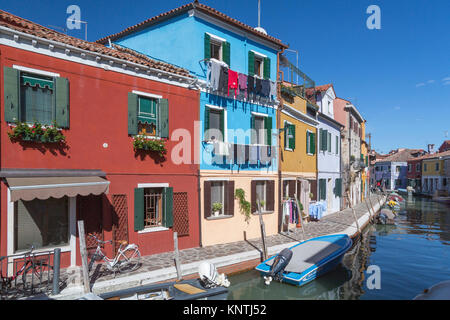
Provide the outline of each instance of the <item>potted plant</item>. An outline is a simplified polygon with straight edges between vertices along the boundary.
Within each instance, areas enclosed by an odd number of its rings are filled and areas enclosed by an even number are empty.
[[[44,125],[36,121],[32,126],[26,123],[21,122],[17,121],[14,125],[10,124],[9,126],[11,130],[8,134],[9,138],[12,140],[40,142],[41,143],[56,143],[65,141],[65,137],[62,133],[62,131],[57,125],[55,121],[52,125]]]
[[[135,150],[141,149],[142,150],[147,150],[155,152],[161,157],[164,157],[167,152],[166,145],[166,139],[160,139],[148,138],[140,136],[137,136],[133,137],[133,146]]]
[[[213,203],[212,208],[213,215],[216,217],[219,216],[220,213],[223,207],[222,203],[216,202],[217,203]]]
[[[235,198],[239,200],[239,204],[241,213],[245,215],[245,220],[248,224],[251,217],[251,203],[245,199],[245,192],[243,189],[239,188],[238,187],[235,191]]]

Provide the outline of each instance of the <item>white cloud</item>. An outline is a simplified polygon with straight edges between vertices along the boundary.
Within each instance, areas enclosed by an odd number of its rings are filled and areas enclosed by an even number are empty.
[[[450,85],[450,80],[449,80],[445,82],[444,83],[443,85]]]
[[[450,77],[447,77],[442,79],[443,82],[446,82],[450,81]]]
[[[429,80],[426,82],[430,84],[435,82],[435,80]]]
[[[425,86],[425,82],[424,84],[423,82],[421,83],[416,84],[416,87],[420,87]]]
[[[394,110],[399,110],[402,108],[400,106],[396,106],[395,105]]]

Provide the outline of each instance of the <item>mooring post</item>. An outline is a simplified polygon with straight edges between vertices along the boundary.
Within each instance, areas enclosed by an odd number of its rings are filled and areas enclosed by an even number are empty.
[[[354,209],[349,197],[349,193],[347,190],[347,199],[349,202],[350,207],[354,216],[358,232],[359,232],[362,236],[361,231],[358,220],[356,214],[355,209]]]
[[[267,258],[267,250],[265,240],[265,226],[262,217],[261,207],[259,199],[258,198],[257,202],[259,217],[260,224],[261,230],[261,234],[263,250],[263,260],[264,262]]]
[[[179,258],[178,241],[177,232],[175,232],[173,233],[174,245],[174,257],[177,274],[177,279],[181,281],[182,277],[180,266]]]
[[[60,248],[56,248],[55,250],[54,248],[53,268],[53,284],[52,295],[56,295],[60,293],[59,287],[60,273],[60,256],[61,250]]]
[[[89,275],[87,257],[87,252],[85,238],[84,220],[79,220],[78,223],[79,237],[80,247],[80,251],[82,263],[82,268],[84,287],[84,292],[87,293],[91,292],[90,286]]]

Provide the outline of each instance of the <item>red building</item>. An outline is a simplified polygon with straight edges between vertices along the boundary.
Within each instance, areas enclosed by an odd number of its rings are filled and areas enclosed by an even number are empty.
[[[408,165],[407,172],[406,176],[408,180],[408,186],[410,186],[414,188],[416,192],[421,192],[422,184],[421,186],[422,172],[422,161],[421,157],[419,158],[414,158],[407,161]]]
[[[199,243],[198,165],[187,163],[176,164],[171,159],[171,151],[179,142],[170,140],[172,133],[178,128],[194,137],[194,122],[198,119],[199,91],[190,87],[194,79],[186,70],[150,59],[133,51],[115,46],[111,48],[67,36],[0,10],[1,118],[0,127],[1,159],[1,185],[0,256],[18,254],[28,251],[32,245],[40,252],[60,247],[62,251],[61,260],[62,267],[81,265],[77,221],[84,220],[87,234],[93,234],[105,240],[113,240],[113,245],[105,245],[105,252],[111,256],[122,239],[138,245],[143,256],[173,250],[173,231],[179,232],[179,248],[197,247]],[[147,148],[159,148],[165,144],[166,154],[161,157],[157,151],[145,150],[140,138],[150,141]],[[195,152],[194,138],[184,140],[194,157]],[[49,127],[55,120],[59,130]],[[44,134],[39,125],[47,126]],[[87,238],[88,247],[95,243]]]

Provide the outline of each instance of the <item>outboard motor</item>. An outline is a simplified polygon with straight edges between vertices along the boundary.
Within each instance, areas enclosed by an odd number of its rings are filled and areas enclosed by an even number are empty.
[[[289,263],[292,257],[293,253],[290,249],[286,248],[285,248],[275,257],[269,273],[268,276],[264,276],[266,286],[267,285],[269,285],[273,279],[280,280],[281,280],[281,276],[284,270]]]
[[[219,286],[230,287],[230,282],[227,278],[225,274],[218,274],[216,267],[212,263],[208,262],[202,262],[199,266],[199,271],[198,271],[200,278],[200,282],[204,288],[213,288]]]

